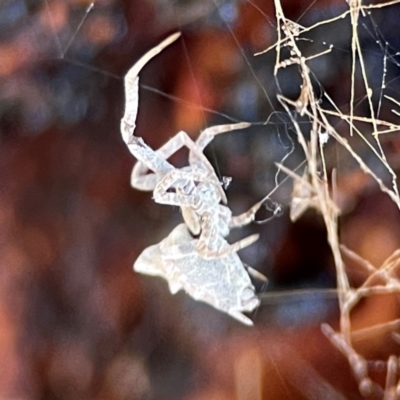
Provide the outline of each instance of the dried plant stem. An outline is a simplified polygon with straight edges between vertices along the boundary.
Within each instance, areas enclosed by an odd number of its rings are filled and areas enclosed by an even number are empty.
[[[306,172],[301,176],[279,163],[277,167],[294,180],[291,216],[292,220],[297,219],[307,207],[313,207],[322,215],[327,231],[327,239],[331,249],[336,268],[337,292],[340,310],[340,325],[339,332],[335,332],[329,325],[323,323],[322,330],[329,339],[347,358],[359,385],[360,392],[364,395],[379,394],[385,400],[400,399],[400,369],[398,357],[391,355],[386,361],[386,377],[385,388],[369,379],[370,363],[354,350],[352,341],[361,339],[367,334],[376,334],[384,332],[392,332],[400,327],[399,319],[368,327],[358,331],[351,330],[351,313],[354,308],[363,298],[381,294],[400,293],[400,282],[397,273],[400,263],[400,250],[395,251],[379,268],[374,266],[340,243],[338,228],[339,210],[331,196],[328,183],[328,168],[326,163],[323,136],[328,135],[348,151],[349,155],[357,162],[361,170],[373,178],[381,191],[387,194],[400,210],[400,199],[395,171],[390,166],[379,140],[381,134],[400,131],[400,125],[378,119],[382,96],[382,87],[377,115],[374,110],[372,100],[372,90],[368,82],[367,71],[360,44],[358,29],[359,18],[371,9],[380,8],[398,3],[398,1],[375,5],[364,6],[361,0],[348,0],[349,10],[336,17],[318,23],[306,28],[286,18],[279,0],[274,0],[277,24],[277,43],[269,47],[265,52],[276,49],[276,60],[274,74],[278,79],[278,70],[294,65],[298,67],[302,82],[298,100],[292,100],[282,95],[278,95],[278,99],[290,118],[307,162]],[[343,17],[349,14],[352,28],[351,50],[352,56],[350,100],[350,115],[343,114],[328,94],[324,94],[325,99],[333,106],[334,110],[323,109],[315,95],[307,61],[330,52],[331,48],[314,56],[304,57],[297,44],[299,36],[317,27]],[[391,188],[373,171],[351,145],[348,140],[338,133],[329,121],[327,117],[338,117],[348,124],[350,136],[356,134],[374,155],[391,177],[392,181]],[[356,72],[356,65],[359,64],[370,116],[362,117],[354,115]],[[356,261],[366,275],[364,282],[356,288],[350,286],[342,253]],[[306,137],[296,119],[296,113],[309,118],[310,129]],[[372,128],[372,141],[356,126],[355,122],[368,123]],[[282,47],[290,49],[290,58],[282,59]],[[390,98],[396,105],[400,104],[396,99]],[[386,72],[386,60],[384,60],[384,75]],[[382,85],[385,83],[385,74],[382,78]]]

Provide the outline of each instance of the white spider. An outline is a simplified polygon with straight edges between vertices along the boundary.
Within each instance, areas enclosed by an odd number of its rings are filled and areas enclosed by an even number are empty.
[[[153,191],[154,201],[158,203],[180,206],[185,223],[174,229],[169,236],[160,243],[149,247],[140,255],[134,266],[135,271],[142,273],[161,276],[167,280],[172,294],[182,289],[194,298],[208,303],[247,324],[252,324],[250,319],[241,314],[241,311],[253,311],[260,303],[254,293],[254,288],[246,271],[236,252],[240,249],[249,245],[258,239],[258,235],[252,235],[231,245],[225,240],[231,228],[242,226],[254,220],[255,214],[264,201],[258,203],[245,213],[233,218],[230,208],[219,203],[227,201],[222,185],[213,168],[203,153],[204,149],[217,134],[250,126],[246,123],[216,126],[203,131],[195,142],[183,131],[179,132],[158,150],[154,151],[140,138],[133,135],[138,107],[138,74],[143,66],[160,51],[178,38],[180,34],[174,34],[144,55],[129,71],[125,78],[126,103],[124,116],[121,121],[121,134],[131,153],[138,159],[131,176],[131,185],[140,190]],[[167,159],[184,145],[189,149],[189,166],[179,169],[172,166]]]

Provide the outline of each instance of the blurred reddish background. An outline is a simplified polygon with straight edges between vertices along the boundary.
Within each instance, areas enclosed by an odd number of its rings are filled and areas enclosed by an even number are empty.
[[[254,123],[251,129],[218,137],[206,152],[219,174],[234,177],[227,196],[235,214],[243,211],[275,188],[276,164],[295,146],[287,162],[292,168],[302,161],[288,118],[283,115],[275,99],[276,87],[272,74],[275,53],[252,57],[275,42],[273,1],[220,1],[98,0],[92,5],[87,0],[4,0],[0,5],[0,219],[1,223],[0,358],[0,393],[1,399],[197,399],[356,399],[360,397],[347,363],[320,332],[321,321],[337,326],[338,312],[334,293],[323,290],[335,287],[335,274],[321,219],[310,211],[296,225],[289,222],[288,213],[261,226],[252,226],[238,232],[236,238],[257,232],[262,235],[258,243],[240,253],[243,260],[270,277],[269,288],[261,290],[262,304],[253,317],[256,327],[248,329],[208,306],[195,302],[182,293],[171,296],[164,281],[134,274],[131,266],[144,248],[164,238],[180,220],[179,210],[152,202],[151,195],[130,189],[129,179],[134,161],[120,138],[119,121],[123,113],[123,75],[142,54],[172,31],[182,30],[182,39],[151,61],[142,74],[137,132],[155,149],[181,128],[194,137],[208,125],[244,120]],[[348,246],[377,266],[400,245],[399,212],[386,196],[378,193],[369,180],[342,162],[340,150],[333,145],[327,154],[339,163],[339,195],[345,211],[341,224],[342,238]],[[325,40],[334,44],[335,51],[311,65],[328,94],[346,110],[350,87],[350,31],[348,19],[324,27]],[[381,43],[390,42],[385,54],[375,43],[374,32],[359,31],[371,67],[372,87],[381,87],[383,55],[388,59],[387,92],[395,98],[399,91],[395,53],[399,48],[398,22],[399,8],[376,11],[373,22]],[[281,2],[289,18],[307,26],[345,11],[345,1],[286,1]],[[356,328],[394,319],[398,313],[398,297],[377,297],[362,304],[353,317]],[[399,350],[378,336],[361,340],[358,348],[373,359]],[[296,99],[299,80],[294,72],[286,71],[280,82],[282,91]],[[319,30],[306,45],[307,54],[315,54],[324,48]],[[275,195],[274,200],[289,206],[291,185],[287,183]],[[399,142],[392,137],[383,144],[394,162]],[[391,119],[389,103],[382,102],[381,117]],[[178,166],[185,162],[185,154],[178,154],[173,160]],[[318,291],[293,292],[308,287]]]

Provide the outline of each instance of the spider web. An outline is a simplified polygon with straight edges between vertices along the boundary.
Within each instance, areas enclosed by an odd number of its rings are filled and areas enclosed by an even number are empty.
[[[232,79],[218,106],[208,106],[197,78],[197,61],[191,51],[191,39],[184,38],[179,46],[196,95],[197,102],[147,83],[146,78],[141,81],[143,108],[160,96],[183,112],[199,111],[202,128],[219,123],[250,121],[253,127],[244,133],[233,133],[217,140],[210,146],[209,157],[221,175],[232,169],[232,153],[245,164],[247,152],[252,154],[254,165],[250,182],[247,176],[237,178],[234,174],[229,203],[235,212],[245,209],[244,205],[268,195],[275,202],[294,208],[296,198],[299,212],[311,207],[322,211],[328,231],[332,229],[330,240],[337,272],[338,289],[299,289],[277,293],[272,290],[262,295],[263,303],[255,319],[266,323],[273,317],[279,324],[301,322],[306,318],[321,320],[332,311],[332,299],[340,298],[341,326],[338,333],[325,326],[325,331],[335,345],[352,361],[355,357],[351,345],[351,331],[350,309],[365,295],[398,291],[398,282],[391,276],[384,276],[384,285],[361,286],[354,292],[348,281],[348,274],[343,265],[341,252],[362,263],[350,250],[340,248],[337,219],[331,201],[332,196],[344,214],[351,211],[355,199],[341,187],[360,170],[370,176],[371,180],[361,180],[359,192],[369,192],[374,185],[384,191],[399,208],[400,204],[395,171],[398,167],[396,156],[398,126],[396,122],[399,115],[399,43],[388,21],[396,15],[389,6],[398,11],[397,1],[369,5],[356,2],[335,2],[323,9],[315,1],[303,5],[287,33],[277,26],[277,15],[283,25],[289,20],[283,12],[271,15],[254,1],[193,1],[189,3],[154,0],[148,7],[157,9],[156,18],[164,30],[180,29],[192,36],[202,29],[223,30],[237,60],[237,80]],[[116,85],[122,85],[123,71],[96,57],[107,46],[117,46],[123,39],[129,24],[118,2],[66,2],[46,0],[36,11],[34,22],[29,24],[28,11],[13,12],[27,25],[20,31],[10,32],[4,41],[13,40],[20,35],[30,34],[33,41],[40,40],[40,46],[33,44],[28,57],[14,62],[20,66],[57,60],[63,64],[48,89],[39,95],[33,77],[26,76],[19,86],[23,92],[16,93],[12,77],[1,94],[2,105],[11,99],[22,103],[22,127],[33,134],[38,133],[56,121],[70,127],[86,118],[100,118],[106,106],[100,102],[99,111],[91,108],[94,99],[101,96],[99,87],[103,79],[115,79]],[[270,276],[275,255],[273,250],[286,228],[275,219],[259,229],[270,236],[264,242],[242,252],[245,261]],[[235,29],[242,6],[251,9],[269,36],[276,36],[264,49],[256,40],[243,40],[243,34]],[[393,359],[389,357],[387,387],[381,389],[369,380],[367,362],[359,355],[352,365],[362,393],[381,391],[391,394],[397,372]],[[338,73],[335,59],[347,59],[347,74],[342,83],[334,86],[331,81]],[[146,47],[138,41],[127,48],[137,55],[127,54],[131,59],[128,68]],[[372,265],[365,263],[361,269],[370,277],[377,273]],[[391,271],[397,267],[396,259],[385,262],[382,269]],[[334,188],[330,192],[317,185],[318,179]],[[298,184],[297,198],[292,191],[292,181]],[[84,82],[95,74],[93,87]],[[382,330],[392,329],[396,321],[391,321]],[[300,286],[310,286],[310,281],[300,279]],[[294,45],[298,49],[304,60],[294,54]],[[288,309],[287,302],[296,303],[297,307]],[[33,92],[38,103],[29,102]],[[322,136],[327,134],[328,142],[324,145]],[[311,283],[317,284],[321,276],[317,276]],[[331,286],[329,279],[320,286]],[[3,116],[10,110],[4,105]],[[273,303],[273,312],[266,310]],[[319,124],[317,129],[313,124],[317,119]],[[305,70],[303,60],[311,71]]]

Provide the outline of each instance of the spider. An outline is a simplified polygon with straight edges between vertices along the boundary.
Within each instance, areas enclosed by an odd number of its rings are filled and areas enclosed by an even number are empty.
[[[154,201],[161,204],[175,205],[181,208],[185,224],[180,225],[162,242],[147,249],[141,254],[134,267],[137,272],[161,276],[167,280],[172,294],[182,288],[194,298],[203,300],[247,324],[251,321],[239,311],[251,311],[260,304],[254,293],[254,288],[246,271],[236,252],[258,240],[258,235],[251,235],[231,245],[225,240],[231,228],[243,226],[253,221],[255,214],[264,202],[259,202],[246,212],[238,216],[232,216],[231,210],[225,205],[227,201],[223,187],[230,179],[220,182],[212,166],[203,153],[204,149],[217,134],[248,127],[247,123],[230,124],[212,127],[202,131],[195,142],[182,130],[155,152],[140,138],[133,135],[138,107],[138,74],[143,66],[153,57],[179,37],[179,33],[170,36],[143,56],[128,72],[125,78],[125,89],[126,101],[125,112],[121,122],[121,134],[130,151],[138,160],[132,172],[131,179],[131,186],[140,190],[153,191]],[[182,168],[175,168],[166,160],[173,154],[185,145],[189,150],[189,165]]]

